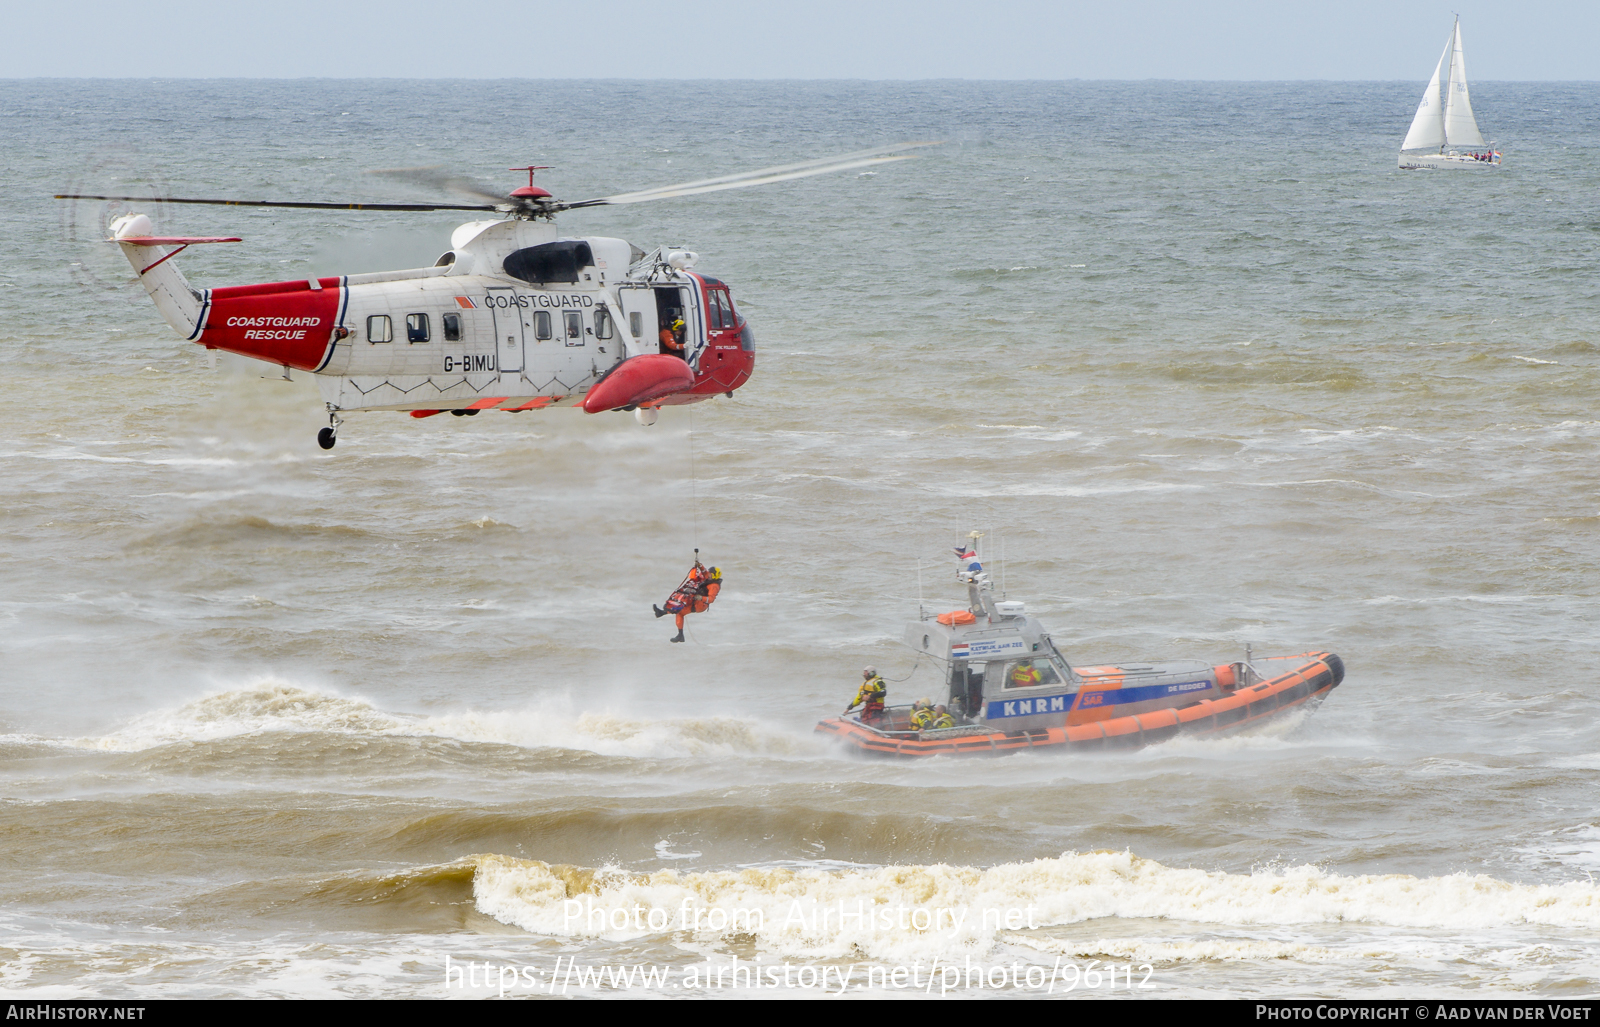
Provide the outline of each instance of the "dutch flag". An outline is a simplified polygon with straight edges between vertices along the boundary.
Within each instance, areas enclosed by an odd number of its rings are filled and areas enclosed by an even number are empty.
[[[976,551],[970,547],[958,546],[954,550],[963,570],[976,573],[982,571],[982,566],[978,559]]]

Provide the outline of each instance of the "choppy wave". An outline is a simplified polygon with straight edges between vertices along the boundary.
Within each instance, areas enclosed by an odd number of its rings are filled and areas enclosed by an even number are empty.
[[[181,742],[203,742],[271,732],[379,736],[422,736],[532,748],[575,748],[611,755],[668,757],[736,753],[785,754],[810,751],[810,740],[765,727],[756,721],[725,717],[688,717],[646,721],[602,711],[576,712],[541,708],[497,711],[462,711],[430,716],[385,712],[365,700],[322,693],[275,679],[261,679],[244,687],[209,695],[175,709],[149,713],[108,734],[71,740],[72,747],[118,752],[137,752]]]
[[[887,960],[983,953],[1019,929],[1056,927],[1105,917],[1166,919],[1221,925],[1304,925],[1352,922],[1401,928],[1482,929],[1525,924],[1586,929],[1600,928],[1600,887],[1588,882],[1528,886],[1465,873],[1424,879],[1405,875],[1339,875],[1309,865],[1239,874],[1171,867],[1124,852],[1066,853],[1059,857],[981,869],[940,864],[857,870],[748,869],[722,872],[632,874],[492,856],[479,857],[472,889],[479,911],[538,935],[623,940],[680,929],[706,942],[750,936],[764,949],[818,959],[857,955]],[[720,925],[712,925],[712,910],[721,910]],[[648,910],[662,911],[651,923]]]

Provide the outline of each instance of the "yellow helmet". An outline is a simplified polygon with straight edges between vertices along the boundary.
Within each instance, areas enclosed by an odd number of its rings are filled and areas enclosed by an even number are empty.
[[[673,321],[670,327],[675,330],[685,327],[685,323],[683,319],[679,318]]]
[[[722,576],[722,573],[719,567],[713,566],[709,570],[709,578],[712,580],[720,580]]]

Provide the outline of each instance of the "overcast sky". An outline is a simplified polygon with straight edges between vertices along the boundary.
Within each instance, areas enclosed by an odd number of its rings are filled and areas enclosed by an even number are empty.
[[[605,2],[526,0],[284,0],[242,6],[207,0],[73,0],[66,4],[7,4],[0,77],[681,78],[1387,80],[1427,81],[1457,10],[1461,14],[1468,71],[1473,80],[1600,80],[1600,0],[1524,0],[1517,2],[1395,0],[1187,2],[1176,0],[996,0],[984,4],[936,0],[687,0],[613,0]]]

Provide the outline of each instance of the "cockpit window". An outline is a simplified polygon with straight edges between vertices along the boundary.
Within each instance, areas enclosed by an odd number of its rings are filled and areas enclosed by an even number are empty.
[[[731,304],[725,291],[721,289],[713,289],[708,292],[710,300],[708,318],[714,328],[721,330],[735,327],[736,323],[732,310]]]

